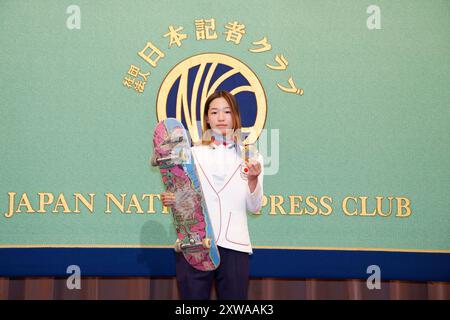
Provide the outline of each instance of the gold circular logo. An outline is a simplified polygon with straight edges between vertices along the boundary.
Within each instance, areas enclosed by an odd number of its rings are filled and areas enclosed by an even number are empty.
[[[170,117],[175,118],[183,123],[189,132],[194,144],[200,140],[202,132],[203,115],[206,99],[217,90],[227,90],[235,96],[239,104],[242,121],[242,133],[247,135],[244,144],[251,144],[256,142],[265,124],[267,109],[267,101],[265,93],[260,81],[249,67],[240,61],[230,56],[219,53],[205,53],[188,58],[176,65],[167,75],[163,81],[157,96],[156,106],[157,110],[157,122]]]

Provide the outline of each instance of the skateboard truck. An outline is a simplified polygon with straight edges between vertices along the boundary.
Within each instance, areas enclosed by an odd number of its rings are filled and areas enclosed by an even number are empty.
[[[179,137],[172,138],[164,141],[161,145],[163,145],[174,144],[179,143],[183,141],[183,136],[177,136]]]
[[[158,166],[162,164],[175,164],[176,160],[186,161],[189,159],[186,153],[182,150],[177,154],[173,155],[169,155],[169,156],[157,158],[154,155],[151,159],[151,165],[154,166]]]
[[[211,248],[211,239],[209,238],[205,238],[200,242],[196,242],[193,238],[189,238],[189,243],[183,243],[181,239],[177,239],[174,246],[175,252],[189,251],[192,249],[207,249]],[[191,250],[194,251],[198,251],[196,250]]]

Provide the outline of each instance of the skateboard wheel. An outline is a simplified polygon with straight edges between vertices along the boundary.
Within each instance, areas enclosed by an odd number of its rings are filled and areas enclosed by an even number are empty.
[[[203,239],[202,243],[204,248],[208,249],[211,248],[211,240],[210,238],[207,238]]]
[[[158,164],[157,159],[155,155],[153,155],[150,160],[151,165],[154,166],[158,166]]]
[[[181,247],[181,243],[183,243],[178,239],[177,239],[174,245],[174,248],[175,252],[179,253],[180,252],[182,251]]]

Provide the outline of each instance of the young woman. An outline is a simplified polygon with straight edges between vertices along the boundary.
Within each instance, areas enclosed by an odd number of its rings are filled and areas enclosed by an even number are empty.
[[[263,192],[263,160],[260,155],[255,159],[245,161],[242,157],[242,148],[239,144],[236,133],[241,130],[241,119],[238,105],[233,95],[226,91],[219,91],[211,95],[206,101],[203,116],[203,133],[202,144],[192,147],[192,152],[208,210],[216,242],[218,246],[221,260],[219,267],[215,270],[206,272],[197,270],[188,264],[181,253],[176,253],[176,275],[181,299],[209,299],[213,281],[216,280],[216,290],[218,299],[247,299],[249,276],[249,256],[252,252],[247,222],[247,211],[258,212],[261,207]],[[176,201],[173,193],[166,192],[161,195],[164,206],[172,207]]]

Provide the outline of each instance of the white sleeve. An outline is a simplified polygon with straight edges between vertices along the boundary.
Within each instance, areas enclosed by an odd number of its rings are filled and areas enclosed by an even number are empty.
[[[262,204],[263,192],[263,184],[264,168],[264,164],[263,159],[261,155],[259,155],[258,160],[261,164],[261,172],[258,178],[256,187],[252,194],[250,190],[247,183],[247,193],[246,202],[247,210],[248,210],[254,213],[258,212],[261,208]]]

